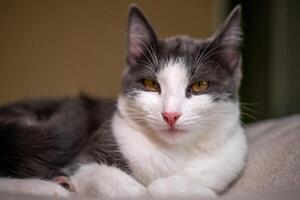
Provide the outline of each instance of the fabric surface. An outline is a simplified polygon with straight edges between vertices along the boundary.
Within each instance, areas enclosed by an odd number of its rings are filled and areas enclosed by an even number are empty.
[[[248,125],[245,128],[248,139],[249,149],[248,157],[246,166],[239,179],[233,183],[229,189],[220,198],[225,200],[244,199],[244,200],[251,199],[291,199],[291,200],[300,198],[300,115],[295,115],[284,118],[268,120]],[[18,195],[0,194],[0,199],[52,199],[50,198],[33,197],[29,195]],[[81,197],[75,196],[70,199],[82,199]]]
[[[247,165],[240,178],[236,181],[225,195],[227,195],[244,192],[279,192],[300,191],[300,115],[295,115],[284,118],[268,120],[252,124],[246,127],[246,135],[248,139],[249,148]]]

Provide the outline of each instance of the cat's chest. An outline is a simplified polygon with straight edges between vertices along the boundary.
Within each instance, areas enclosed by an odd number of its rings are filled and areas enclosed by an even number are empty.
[[[134,177],[144,184],[147,185],[155,180],[159,178],[166,177],[173,175],[183,170],[187,163],[190,162],[190,157],[182,155],[178,152],[174,152],[157,148],[157,147],[150,145],[146,143],[140,143],[138,144],[131,144],[129,149],[124,149],[124,153],[129,162],[129,164],[132,169]]]
[[[147,185],[155,180],[159,178],[166,177],[176,174],[181,171],[190,163],[197,158],[191,154],[182,151],[178,151],[178,149],[168,149],[154,143],[147,138],[144,134],[137,131],[131,128],[123,121],[115,117],[113,124],[113,133],[120,149],[122,153],[127,160],[129,165],[132,170],[133,176],[138,180],[145,185]]]

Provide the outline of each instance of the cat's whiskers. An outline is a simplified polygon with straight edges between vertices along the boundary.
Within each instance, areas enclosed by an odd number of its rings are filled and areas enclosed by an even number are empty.
[[[211,44],[207,46],[199,57],[199,59],[198,57],[194,65],[196,69],[196,67],[199,65],[199,62],[200,64],[205,57],[207,53],[208,55],[212,50],[211,50],[208,52],[206,52],[207,50],[211,45]],[[214,51],[215,48],[213,48]]]
[[[260,114],[264,113],[263,112],[256,110],[253,109],[248,107],[245,105],[241,104],[241,108],[253,113]]]
[[[143,124],[147,122],[149,123],[149,122],[156,125],[162,125],[161,121],[157,118],[153,117],[153,113],[147,114],[147,112],[143,113],[138,113],[136,109],[133,109],[129,107],[127,107],[126,110],[127,110],[127,114],[130,115],[131,118],[135,120],[134,121],[143,123]]]
[[[248,113],[241,111],[241,114],[250,118],[254,120],[256,120],[258,119],[254,116]]]
[[[196,55],[196,58],[193,65],[192,70],[192,72],[193,74],[196,69],[198,65],[200,59],[202,59],[202,56],[206,53],[207,49],[211,46],[212,43],[209,43],[206,47],[202,52],[200,56],[199,55],[201,49],[200,47]]]
[[[143,54],[146,58],[150,65],[154,65],[152,66],[156,67],[158,66],[158,59],[156,55],[156,53],[154,49],[152,44],[144,44],[146,43],[140,39],[143,37],[139,35],[129,34],[128,33],[121,30],[115,28],[111,28],[111,30],[121,33],[125,35],[130,38],[133,38],[139,41],[139,43],[146,49],[149,54],[151,58],[150,58],[143,52],[142,52]],[[149,45],[151,49],[148,48],[148,46]]]
[[[153,46],[152,48],[152,44],[147,44],[139,38],[143,37],[142,36],[136,35],[131,34],[130,36],[129,34],[129,37],[133,37],[139,41],[143,48],[145,48],[145,50],[149,53],[150,57],[150,59],[146,54],[146,52],[142,52],[143,54],[147,59],[150,65],[155,66],[153,67],[157,67],[158,63],[158,58],[157,60],[156,51],[155,53]],[[151,49],[150,50],[148,46],[150,46]]]
[[[241,113],[243,117],[244,116],[245,116],[250,118],[254,120],[258,120],[257,119],[253,114],[252,116],[252,113],[257,115],[262,114],[264,113],[262,112],[248,107],[251,106],[257,106],[261,104],[262,104],[262,102],[252,103],[240,102]]]
[[[223,42],[218,45],[214,47],[206,53],[204,54],[203,55],[196,63],[196,66],[201,65],[209,58],[214,55],[218,53],[223,52],[225,49],[226,51],[226,48],[219,50],[217,50],[217,49],[222,47],[226,45],[228,45],[228,43],[224,42]],[[209,46],[211,46],[210,44]]]

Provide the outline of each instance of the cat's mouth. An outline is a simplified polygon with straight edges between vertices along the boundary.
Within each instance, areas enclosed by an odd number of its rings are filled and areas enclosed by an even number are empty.
[[[164,132],[165,132],[169,134],[183,134],[187,132],[187,130],[177,127],[169,127],[165,129],[164,128]]]

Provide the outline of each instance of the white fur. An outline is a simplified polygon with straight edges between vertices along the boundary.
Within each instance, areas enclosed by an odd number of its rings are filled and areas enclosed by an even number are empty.
[[[43,196],[62,197],[68,197],[72,194],[61,186],[53,182],[43,180],[35,179],[16,179],[4,178],[0,178],[0,192],[6,192],[15,194],[18,193],[30,194]]]
[[[82,195],[89,196],[101,197],[110,198],[115,198],[117,199],[127,197],[125,198],[139,197],[146,196],[147,192],[146,188],[135,180],[134,178],[128,175],[119,169],[114,167],[108,167],[110,166],[96,164],[90,164],[82,165],[81,167],[71,179],[75,187],[77,192]]]
[[[185,98],[185,93],[186,83],[188,82],[188,78],[186,74],[187,74],[185,69],[181,62],[178,62],[173,64],[169,63],[158,75],[157,79],[160,84],[161,90],[160,98],[161,100],[161,108],[162,112],[181,112],[182,104],[186,97]]]
[[[126,97],[120,96],[118,104],[120,114],[115,114],[112,124],[113,131],[123,153],[128,160],[133,172],[133,176],[148,188],[148,192],[153,196],[167,197],[174,196],[180,196],[184,197],[191,196],[212,197],[223,190],[232,181],[237,177],[244,165],[244,159],[246,151],[246,144],[243,130],[240,125],[239,116],[239,104],[232,102],[213,102],[210,95],[196,95],[189,98],[185,98],[185,92],[188,82],[188,76],[181,62],[175,63],[171,62],[158,74],[158,79],[161,89],[161,94],[152,92],[141,91],[136,97],[134,102],[129,101]],[[175,124],[179,131],[175,132],[168,131],[168,126],[160,116],[162,111],[180,112],[182,115]]]
[[[114,115],[112,123],[113,133],[120,147],[121,151],[128,160],[133,173],[131,177],[117,168],[104,165],[92,164],[82,165],[71,179],[78,193],[84,195],[111,198],[134,197],[142,197],[148,194],[154,197],[214,197],[220,192],[224,190],[228,184],[236,178],[244,166],[244,160],[247,146],[239,118],[239,104],[232,102],[213,102],[212,97],[207,94],[194,96],[187,98],[185,93],[189,78],[181,61],[175,63],[170,61],[159,73],[157,79],[160,85],[161,93],[141,91],[136,96],[134,101],[123,96],[119,96],[118,105],[119,112]],[[55,183],[34,179],[30,180],[0,179],[0,190],[6,191],[65,197],[71,195],[67,190]],[[177,131],[170,131],[168,126],[161,116],[161,112],[180,112],[181,114],[175,125]]]
[[[85,164],[81,166],[71,178],[70,181],[74,185],[77,194],[84,196],[107,198],[113,198],[117,199],[124,198],[132,198],[134,197],[139,198],[146,197],[148,193],[145,187],[134,179],[133,177],[125,173],[119,169],[115,167],[105,165],[101,165],[94,163],[90,164]],[[4,192],[16,194],[28,194],[44,196],[61,197],[70,197],[72,193],[67,190],[58,184],[53,182],[44,180],[36,179],[20,179],[0,178],[0,192]]]

